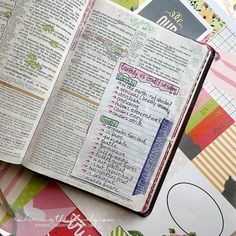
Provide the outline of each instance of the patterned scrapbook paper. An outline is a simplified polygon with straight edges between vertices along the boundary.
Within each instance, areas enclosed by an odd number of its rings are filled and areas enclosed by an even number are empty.
[[[0,186],[9,202],[11,207],[15,213],[15,217],[11,218],[5,213],[4,209],[0,208],[0,225],[3,230],[12,233],[12,236],[23,236],[27,235],[42,236],[42,235],[53,236],[61,235],[66,236],[80,235],[87,236],[100,236],[100,234],[91,223],[83,214],[69,199],[57,184],[42,176],[33,173],[21,167],[3,163],[0,166]]]
[[[218,33],[224,28],[226,24],[225,23],[220,17],[220,16],[215,13],[212,9],[205,1],[201,0],[185,0],[197,11],[198,11],[201,16],[205,19],[207,23],[213,27],[213,30],[211,34],[210,32],[210,38],[214,35]]]
[[[226,183],[230,178],[231,175],[232,181],[236,179],[236,123],[235,123],[215,140],[205,149],[194,158],[193,161],[194,164],[215,187],[219,192],[223,192],[225,188]],[[232,204],[236,209],[236,199]],[[235,184],[236,187],[236,181]]]
[[[129,236],[124,230],[121,226],[118,225],[115,229],[110,232],[107,236]]]
[[[128,0],[130,1],[124,0],[111,0],[114,2],[132,11],[133,11],[138,8],[139,4],[140,4],[139,1],[140,0]]]
[[[191,160],[193,159],[203,150],[210,144],[220,135],[226,130],[235,122],[233,118],[209,95],[205,89],[203,89],[200,94],[199,99],[200,103],[197,103],[198,109],[195,109],[191,116],[188,124],[179,146],[185,155]],[[204,103],[201,102],[204,101]],[[198,105],[201,104],[201,106]]]
[[[217,51],[221,50],[225,50],[229,52],[234,55],[236,55],[236,35],[235,30],[231,28],[231,26],[227,25],[231,23],[229,22],[227,23],[223,20],[222,20],[220,16],[214,12],[212,8],[205,2],[201,0],[186,0],[195,10],[199,12],[199,13],[213,29],[213,31],[201,42],[206,42],[213,47]],[[229,0],[232,1],[236,1],[234,0]]]
[[[217,91],[211,89],[215,86],[207,84],[204,94],[208,90],[210,96],[199,108],[194,111],[182,139],[179,147],[184,153],[193,163],[197,168],[220,193],[230,202],[232,206],[236,208],[236,132],[235,115],[236,107],[234,104],[235,99],[229,99],[232,97],[225,94],[217,97],[214,93]],[[223,98],[224,101],[220,101],[223,107],[221,107],[212,97],[214,96],[218,101]],[[200,100],[204,100],[202,97]]]
[[[74,209],[71,213],[67,215],[64,219],[60,221],[58,225],[47,234],[47,236],[60,236],[64,235],[69,236],[93,236],[100,235],[97,231],[89,221],[82,213],[79,209]],[[124,236],[126,235],[121,235]]]
[[[234,64],[236,58],[222,51],[220,60],[214,62],[212,67],[209,72],[207,78],[207,82],[205,83],[186,129],[180,144],[180,148],[184,153],[193,163],[197,168],[207,179],[228,201],[236,209],[236,122],[236,91],[236,67]]]
[[[149,20],[150,20],[167,29],[177,33],[188,38],[195,40],[201,40],[205,38],[212,31],[212,27],[206,22],[202,18],[202,17],[183,0],[168,0],[170,1],[162,0],[153,0],[139,11],[138,9],[138,14]]]

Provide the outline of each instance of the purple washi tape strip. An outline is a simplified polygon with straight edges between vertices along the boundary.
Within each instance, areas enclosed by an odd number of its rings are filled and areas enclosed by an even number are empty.
[[[142,170],[137,183],[133,192],[133,195],[144,194],[145,194],[147,190],[152,176],[154,172],[156,166],[159,160],[164,147],[164,145],[171,130],[173,124],[174,123],[166,119],[163,119],[153,142],[150,150],[145,163]]]

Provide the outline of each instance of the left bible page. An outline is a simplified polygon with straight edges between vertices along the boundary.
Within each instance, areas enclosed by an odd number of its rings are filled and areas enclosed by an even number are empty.
[[[18,164],[22,163],[24,157],[32,137],[49,99],[52,91],[60,81],[56,81],[77,29],[87,5],[88,0],[4,0],[0,2],[0,159],[9,162]]]

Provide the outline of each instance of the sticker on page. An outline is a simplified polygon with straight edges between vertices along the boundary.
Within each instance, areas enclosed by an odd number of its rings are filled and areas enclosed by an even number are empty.
[[[140,194],[145,194],[155,169],[157,168],[161,158],[163,150],[166,148],[167,142],[173,123],[171,119],[176,116],[176,109],[173,109],[173,104],[179,93],[179,87],[161,78],[158,78],[145,71],[121,62],[117,67],[112,76],[89,131],[72,173],[73,176],[77,177],[123,196],[130,196]]]

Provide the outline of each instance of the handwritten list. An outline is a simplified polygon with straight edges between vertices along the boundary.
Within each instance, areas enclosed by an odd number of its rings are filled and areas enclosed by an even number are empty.
[[[172,127],[173,111],[174,113],[173,104],[179,92],[179,87],[163,79],[154,76],[142,70],[122,62],[119,62],[111,78],[89,131],[72,173],[73,176],[77,177],[108,190],[123,196],[130,196],[140,194],[145,194],[155,168],[157,167]]]

